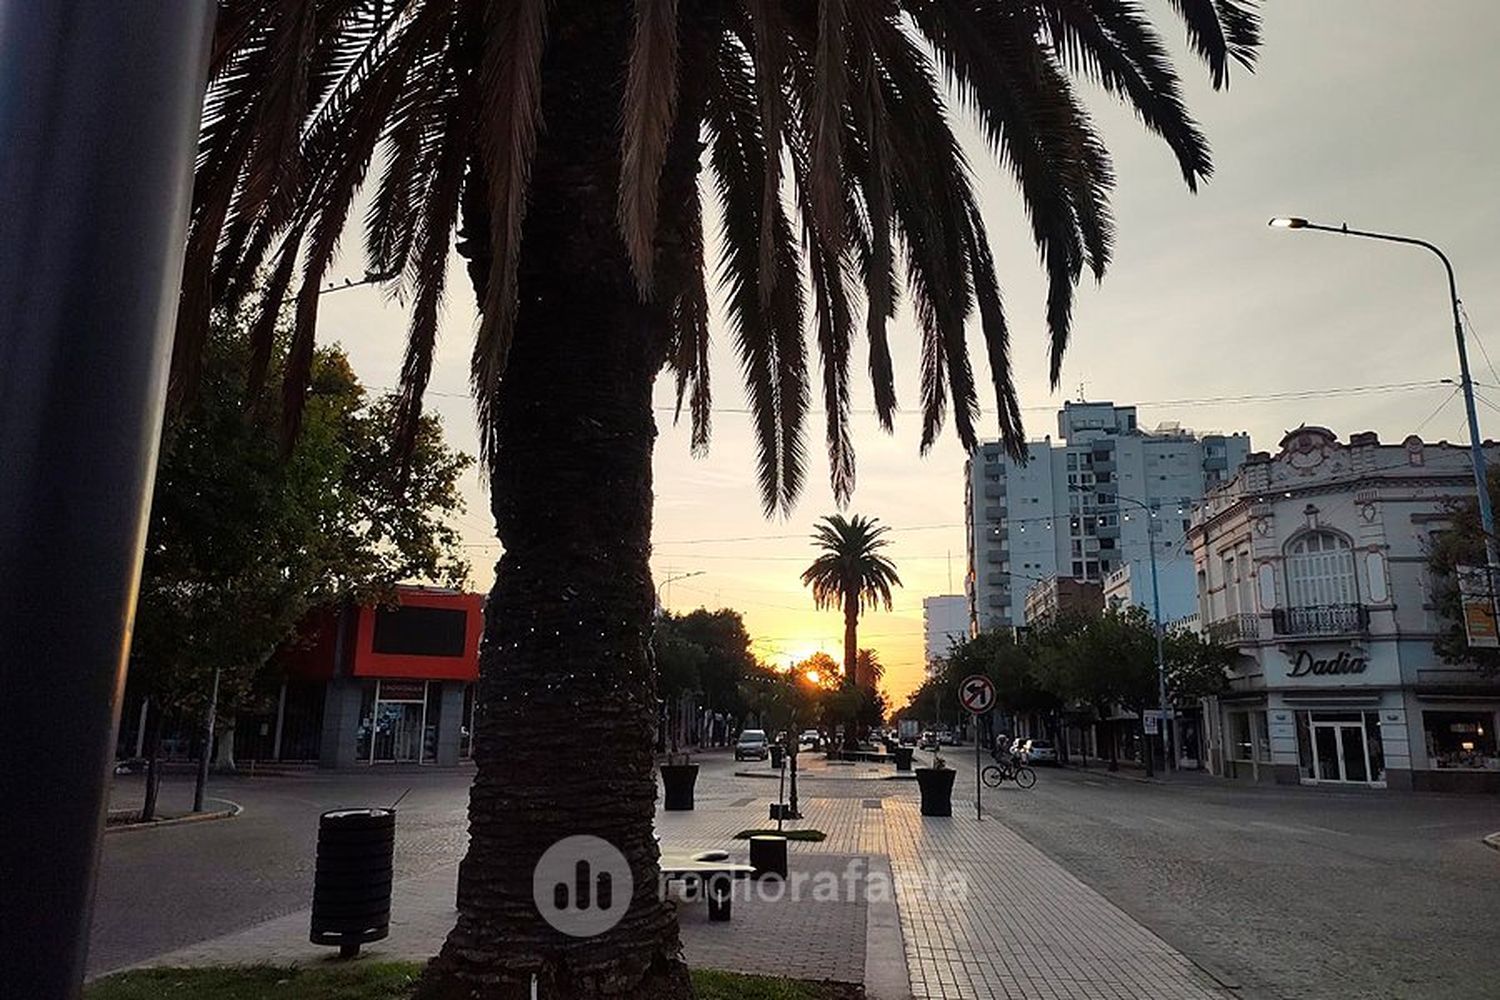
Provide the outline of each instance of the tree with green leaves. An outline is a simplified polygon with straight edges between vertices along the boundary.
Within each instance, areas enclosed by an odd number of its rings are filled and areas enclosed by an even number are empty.
[[[1433,599],[1442,625],[1433,643],[1435,651],[1446,664],[1470,664],[1484,677],[1500,676],[1500,650],[1469,647],[1457,571],[1460,566],[1480,568],[1486,566],[1485,536],[1475,499],[1465,498],[1450,501],[1446,508],[1451,520],[1447,528],[1433,536],[1428,547],[1428,568],[1434,582]],[[1488,487],[1492,504],[1500,504],[1500,468],[1492,468],[1488,472]]]
[[[654,638],[659,695],[667,704],[675,706],[686,696],[702,696],[705,705],[729,719],[738,719],[747,709],[741,686],[744,678],[758,664],[751,650],[751,641],[739,612],[729,609],[709,610],[701,608],[681,615],[666,614],[658,621]],[[682,711],[670,710],[669,734],[673,751],[677,749],[681,740]]]
[[[1190,190],[1211,174],[1209,151],[1154,21],[1132,0],[815,0],[633,0],[219,0],[173,361],[175,393],[191,395],[212,308],[239,300],[267,272],[266,316],[296,300],[281,407],[288,436],[302,423],[322,285],[363,189],[366,267],[407,296],[413,317],[401,379],[401,437],[410,439],[431,372],[451,251],[462,256],[479,314],[471,370],[501,557],[481,657],[478,770],[458,924],[418,991],[422,1000],[445,1000],[481,989],[508,1000],[531,991],[578,998],[691,996],[673,910],[658,898],[651,740],[656,700],[648,652],[654,600],[649,570],[654,379],[666,367],[691,420],[694,450],[710,440],[709,275],[717,273],[731,342],[747,385],[766,510],[789,512],[806,478],[805,427],[812,401],[805,329],[815,331],[834,498],[844,504],[855,486],[849,365],[856,335],[867,337],[875,407],[887,431],[898,409],[888,329],[905,289],[919,331],[921,448],[931,446],[950,413],[966,448],[979,441],[979,388],[965,345],[969,319],[985,345],[1002,441],[1019,454],[1025,441],[1012,375],[1009,319],[957,118],[976,124],[991,157],[1013,176],[1046,272],[1052,381],[1059,379],[1079,279],[1104,274],[1113,250],[1112,164],[1082,94],[1118,99],[1167,144]],[[611,841],[629,861],[637,890],[624,921],[596,938],[570,939],[540,919],[531,903],[534,861],[561,836],[588,833]],[[1172,0],[1194,52],[1222,88],[1233,60],[1249,67],[1260,43],[1253,0]],[[271,322],[258,324],[250,394],[264,396]],[[560,775],[544,785],[532,780],[539,766]]]
[[[249,339],[241,323],[227,319],[217,327],[207,350],[202,386],[193,406],[177,412],[164,430],[142,572],[128,684],[148,699],[153,763],[162,720],[169,713],[201,719],[210,709],[227,718],[247,705],[276,648],[292,639],[297,625],[310,610],[329,603],[388,600],[399,582],[416,580],[461,587],[469,571],[450,519],[464,508],[457,484],[472,460],[446,447],[437,419],[423,419],[412,444],[415,461],[402,482],[390,454],[396,404],[388,398],[369,399],[339,348],[324,348],[315,355],[304,429],[289,454],[283,454],[274,422],[241,406],[243,380],[250,361]],[[148,811],[154,804],[155,766],[148,777]]]

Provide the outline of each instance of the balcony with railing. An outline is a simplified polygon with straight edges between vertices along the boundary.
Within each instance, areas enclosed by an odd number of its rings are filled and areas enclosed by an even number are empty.
[[[1206,630],[1211,641],[1227,645],[1258,641],[1260,635],[1259,618],[1255,613],[1231,615],[1223,619],[1209,623]]]
[[[1272,617],[1275,634],[1279,636],[1316,636],[1361,634],[1369,630],[1369,612],[1365,606],[1357,604],[1328,605],[1295,607],[1274,609]]]

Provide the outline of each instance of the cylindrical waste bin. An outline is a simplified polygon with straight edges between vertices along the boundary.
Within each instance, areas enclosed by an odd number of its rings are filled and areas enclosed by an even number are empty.
[[[392,884],[395,810],[384,808],[334,810],[320,816],[310,937],[313,944],[339,946],[341,957],[355,957],[361,945],[388,937]]]
[[[769,755],[770,765],[772,769],[780,770],[782,766],[785,755],[785,748],[778,744],[770,746]]]

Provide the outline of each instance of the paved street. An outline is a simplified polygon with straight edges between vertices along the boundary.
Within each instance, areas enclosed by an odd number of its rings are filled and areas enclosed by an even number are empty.
[[[884,984],[884,995],[926,998],[1013,997],[1500,997],[1500,965],[1491,930],[1500,919],[1500,855],[1478,841],[1500,825],[1495,799],[1243,787],[1188,776],[1169,786],[1063,770],[1044,770],[1036,789],[986,792],[991,819],[973,821],[972,787],[961,755],[952,820],[920,819],[913,782],[883,780],[875,768],[811,766],[800,787],[806,822],[830,834],[824,843],[794,845],[794,870],[842,872],[850,866],[895,874],[895,900],[883,905],[877,894],[800,907],[754,900],[737,903],[733,925],[708,925],[700,906],[683,909],[684,943],[694,964],[794,973]],[[317,813],[339,805],[388,804],[409,787],[398,829],[398,906],[390,954],[430,955],[450,923],[454,865],[462,853],[467,772],[367,772],[216,781],[211,794],[245,806],[235,819],[167,829],[112,834],[107,838],[90,968],[98,972],[175,953],[173,961],[305,960],[306,907]],[[658,814],[658,834],[674,849],[729,845],[733,831],[761,823],[777,789],[766,767],[703,755],[696,812]],[[957,873],[963,892],[945,896],[941,880]]]
[[[1500,950],[1495,947],[1495,927],[1500,924],[1500,853],[1481,845],[1481,836],[1500,829],[1500,803],[1493,797],[1420,795],[1235,785],[1189,774],[1170,787],[1074,771],[1047,769],[1028,798],[1008,794],[996,814],[1028,840],[1167,941],[1252,997],[1500,997]]]

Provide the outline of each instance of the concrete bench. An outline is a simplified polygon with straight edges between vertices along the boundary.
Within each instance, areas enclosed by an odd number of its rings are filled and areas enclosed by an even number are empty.
[[[752,877],[755,870],[751,865],[728,862],[728,851],[708,851],[688,856],[662,856],[660,863],[662,876],[666,882],[679,881],[683,883],[685,896],[690,899],[695,898],[701,890],[708,903],[708,916],[711,921],[727,921],[731,919],[732,884],[734,880]]]

